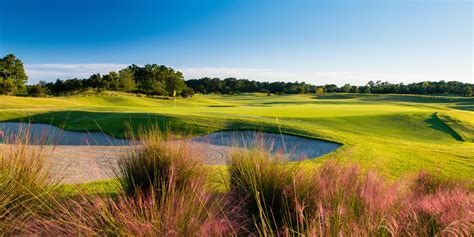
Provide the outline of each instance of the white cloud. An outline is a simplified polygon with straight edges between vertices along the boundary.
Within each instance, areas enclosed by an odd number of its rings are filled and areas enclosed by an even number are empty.
[[[58,78],[62,79],[71,78],[88,78],[91,74],[96,73],[106,74],[111,71],[117,71],[127,66],[126,64],[26,64],[25,69],[30,79],[30,83],[34,83],[40,80],[45,80],[50,81],[54,80]]]
[[[433,81],[444,80],[456,80],[456,78],[448,78],[440,76],[417,74],[387,73],[353,72],[316,72],[288,71],[269,69],[235,68],[215,67],[201,67],[197,68],[176,68],[184,73],[186,79],[206,77],[218,77],[223,78],[227,77],[244,78],[261,81],[303,81],[314,84],[334,84],[341,85],[348,83],[358,85],[363,85],[370,81],[388,81],[394,83],[398,83],[402,82],[407,83],[429,80]],[[65,79],[68,78],[88,78],[91,74],[96,73],[106,74],[111,71],[117,71],[129,65],[127,64],[31,64],[25,65],[25,69],[30,78],[30,83],[34,83],[43,80],[51,81],[57,78]]]

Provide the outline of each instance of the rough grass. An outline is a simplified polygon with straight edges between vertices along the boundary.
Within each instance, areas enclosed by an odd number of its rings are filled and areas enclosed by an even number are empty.
[[[425,236],[447,235],[468,236],[474,234],[474,194],[465,183],[453,180],[444,180],[432,174],[423,172],[418,174],[414,179],[395,182],[388,182],[372,171],[365,173],[356,165],[341,165],[333,161],[324,163],[319,169],[305,170],[305,175],[300,175],[296,172],[292,172],[290,166],[277,165],[270,155],[255,152],[235,154],[229,167],[231,190],[228,196],[236,203],[241,203],[241,220],[253,220],[253,222],[240,222],[243,233],[270,236],[276,235],[289,236]]]
[[[32,148],[28,146],[27,141],[16,140],[12,141],[13,145],[6,146],[0,145],[0,233],[5,234],[12,234],[22,230],[26,221],[32,217],[45,211],[50,208],[51,192],[56,184],[49,179],[50,172],[46,165],[44,153],[41,148]],[[10,140],[10,135],[4,139]],[[23,131],[26,133],[25,137],[28,137],[27,131]]]
[[[165,136],[157,127],[153,127],[141,132],[138,136],[140,140],[140,146],[133,149],[128,156],[120,158],[118,162],[118,167],[115,172],[123,190],[127,195],[134,195],[135,193],[148,192],[152,190],[159,194],[167,191],[163,189],[171,183],[175,184],[184,189],[198,180],[205,183],[206,179],[204,166],[200,164],[196,156],[192,156],[192,152],[186,144],[171,145],[165,141]]]
[[[427,236],[446,235],[469,236],[474,233],[474,194],[469,181],[463,182],[426,172],[422,172],[413,177],[389,182],[372,171],[365,171],[356,165],[341,164],[334,161],[325,162],[319,167],[303,166],[299,163],[283,164],[279,154],[272,154],[261,148],[233,153],[226,178],[228,189],[220,191],[210,188],[201,163],[179,143],[167,143],[153,130],[145,138],[143,146],[133,151],[120,165],[121,174],[129,177],[120,177],[119,186],[115,195],[104,193],[94,193],[89,190],[77,190],[65,196],[59,192],[45,192],[52,187],[47,184],[48,169],[40,158],[36,161],[28,149],[26,145],[19,143],[12,147],[13,152],[3,153],[0,169],[0,186],[9,192],[0,192],[0,204],[2,233],[44,235],[129,235],[152,236],[220,236],[226,235],[299,236],[345,236],[349,235],[368,236]]]
[[[185,235],[214,236],[220,236],[233,233],[232,226],[221,209],[222,195],[209,190],[206,183],[207,179],[203,165],[190,152],[184,144],[176,143],[172,145],[164,140],[162,133],[154,128],[140,134],[141,142],[139,147],[134,147],[128,156],[121,158],[116,171],[118,183],[110,183],[119,185],[116,195],[112,195],[105,193],[92,193],[87,189],[79,189],[58,199],[56,208],[28,223],[26,232],[44,235],[128,235],[151,236],[181,236]]]
[[[290,207],[287,195],[288,189],[292,183],[297,171],[297,166],[283,165],[283,156],[279,155],[272,155],[261,148],[254,148],[247,151],[233,152],[228,168],[229,178],[229,195],[233,206],[239,206],[243,211],[244,218],[240,220],[245,229],[257,232],[262,231],[268,231],[271,235],[275,234],[272,230],[276,229],[283,224],[285,214]]]

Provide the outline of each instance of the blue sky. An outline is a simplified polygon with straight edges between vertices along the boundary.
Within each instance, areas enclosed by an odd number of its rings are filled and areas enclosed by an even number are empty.
[[[0,54],[13,53],[23,60],[31,82],[60,78],[85,77],[96,72],[105,73],[132,64],[154,63],[167,65],[183,71],[187,79],[206,76],[247,78],[265,81],[305,81],[317,84],[336,83],[364,84],[370,80],[387,80],[393,82],[409,82],[427,80],[457,80],[473,83],[473,1],[429,1],[388,0],[278,1],[190,1],[72,0],[0,0]]]

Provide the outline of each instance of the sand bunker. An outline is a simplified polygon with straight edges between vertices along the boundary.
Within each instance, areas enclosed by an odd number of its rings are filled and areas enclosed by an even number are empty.
[[[117,139],[99,132],[85,132],[67,131],[47,124],[25,124],[8,122],[0,124],[0,131],[4,134],[20,134],[24,131],[29,130],[31,140],[40,143],[46,140],[48,144],[56,144],[45,147],[49,163],[54,171],[55,179],[60,179],[64,183],[77,183],[114,178],[112,168],[120,157],[130,152],[130,141],[126,139]],[[222,165],[226,163],[232,149],[240,149],[251,148],[256,145],[263,146],[266,150],[283,153],[291,161],[319,157],[335,150],[342,145],[336,143],[287,135],[264,133],[259,133],[251,131],[222,131],[190,139],[175,141],[169,143],[184,142],[209,165]],[[6,144],[2,146],[10,146]]]

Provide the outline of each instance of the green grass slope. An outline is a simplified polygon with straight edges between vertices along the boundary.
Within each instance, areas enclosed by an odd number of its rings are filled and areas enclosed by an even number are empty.
[[[472,112],[460,111],[444,111],[437,114],[440,120],[441,120],[457,133],[464,141],[474,142],[474,117]]]

